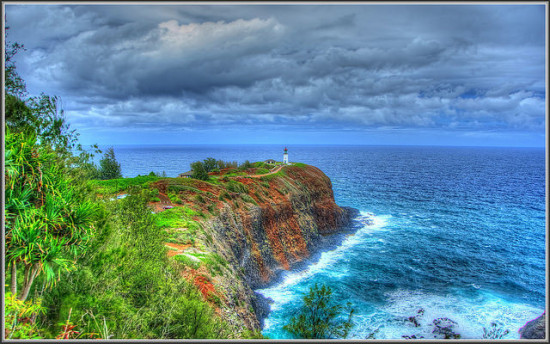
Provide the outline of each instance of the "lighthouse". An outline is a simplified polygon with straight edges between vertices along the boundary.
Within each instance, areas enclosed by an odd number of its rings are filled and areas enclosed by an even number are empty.
[[[283,164],[287,165],[289,164],[288,159],[288,154],[287,149],[285,146],[283,157]]]

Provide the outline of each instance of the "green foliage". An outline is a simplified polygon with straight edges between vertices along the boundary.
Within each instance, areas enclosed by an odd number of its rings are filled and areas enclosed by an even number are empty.
[[[82,251],[91,236],[96,206],[85,198],[86,196],[74,178],[70,177],[64,163],[50,146],[38,143],[36,135],[23,132],[14,134],[8,127],[6,133],[5,150],[6,202],[5,206],[6,244],[6,260],[8,264],[23,268],[26,273],[19,298],[25,300],[36,276],[42,272],[47,276],[45,284],[51,284],[60,273],[73,268],[75,259]],[[13,282],[10,288],[15,295],[17,286]],[[11,272],[17,274],[17,268]]]
[[[198,161],[191,163],[192,177],[193,178],[206,181],[209,179],[208,173],[220,168],[223,168],[219,166],[226,166],[225,162],[221,161],[222,160],[216,161],[213,157],[208,157],[202,161]]]
[[[232,180],[229,181],[229,182],[225,184],[226,189],[231,192],[240,193],[248,193],[248,187],[245,185],[243,183]]]
[[[292,166],[303,168],[307,167],[309,165],[302,163],[292,163]]]
[[[13,43],[6,40],[5,45],[5,91],[6,95],[12,95],[16,98],[21,98],[25,96],[26,92],[26,86],[24,82],[17,72],[15,62],[13,58],[20,50],[24,50],[24,46],[18,43]],[[6,39],[8,34],[8,27],[6,27]]]
[[[200,203],[204,203],[206,202],[204,198],[199,194],[197,196],[196,194],[194,198],[195,200],[196,201]]]
[[[232,198],[231,197],[228,192],[224,190],[224,191],[221,192],[218,198],[222,201],[226,199],[228,200]]]
[[[275,173],[260,177],[260,180],[264,182],[268,182],[274,179],[282,177],[286,175],[282,168],[281,170]]]
[[[116,160],[114,150],[112,147],[108,148],[103,157],[100,161],[100,170],[99,168],[100,175],[100,179],[105,180],[122,178],[121,170],[121,166]],[[155,176],[153,172],[153,176]]]
[[[270,172],[268,169],[263,168],[259,168],[256,170],[256,174],[266,174]]]
[[[485,339],[501,339],[509,333],[509,330],[505,329],[503,329],[500,325],[495,322],[492,322],[491,325],[490,329],[488,331],[484,326],[483,329],[483,334],[482,338]]]
[[[212,276],[222,275],[223,277],[223,267],[227,267],[228,263],[228,262],[219,255],[215,253],[212,253],[201,258],[201,259],[205,264],[207,268]]]
[[[190,186],[182,185],[177,185],[171,184],[173,185],[168,185],[167,190],[167,191],[176,193],[188,191],[192,192],[201,193],[202,191],[196,188]]]
[[[195,270],[199,268],[201,264],[200,260],[196,260],[190,257],[185,254],[180,254],[175,256],[174,255],[174,259],[179,262],[180,262],[185,266],[192,267],[190,268],[195,269]]]
[[[102,181],[98,180],[88,181],[89,185],[94,188],[97,193],[102,194],[112,194],[122,192],[127,190],[133,186],[140,186],[141,188],[148,189],[150,184],[153,182],[158,181],[159,178],[155,176],[140,176],[132,178],[123,178],[107,180]]]
[[[56,323],[67,318],[67,311],[73,308],[73,319],[82,319],[78,331],[99,333],[102,338],[121,339],[143,338],[148,339],[215,338],[226,338],[230,335],[227,329],[227,325],[220,321],[195,287],[184,280],[171,268],[164,244],[168,236],[155,225],[156,215],[152,215],[146,204],[146,199],[136,192],[137,188],[130,188],[131,195],[117,202],[105,203],[105,220],[92,246],[80,263],[80,269],[72,273],[70,280],[66,281],[47,297],[48,305],[59,305],[60,312],[48,315],[49,323]]]
[[[23,99],[26,93],[25,84],[16,72],[13,57],[23,46],[7,43],[5,77],[6,92],[5,173],[5,256],[7,265],[6,278],[11,277],[10,290],[5,293],[6,335],[10,338],[55,338],[62,330],[61,338],[73,338],[77,333],[104,338],[157,338],[161,339],[182,338],[228,338],[231,334],[196,288],[181,278],[167,259],[164,243],[169,235],[155,225],[155,219],[146,204],[148,195],[139,187],[159,178],[155,176],[87,182],[87,178],[98,178],[98,170],[91,161],[93,154],[84,152],[77,142],[77,135],[66,123],[57,98],[42,94],[38,97]],[[130,196],[115,202],[93,202],[92,188],[102,192],[127,191]],[[116,163],[114,154],[106,156]],[[75,324],[70,323],[72,310],[72,319],[78,319]],[[33,298],[25,303],[28,294]]]
[[[197,230],[200,228],[197,222],[192,219],[195,216],[199,216],[198,212],[186,207],[179,207],[179,206],[154,214],[154,220],[156,225],[160,228],[180,228],[185,227],[193,230]]]
[[[232,162],[220,160],[218,160],[217,163],[217,168],[221,170],[221,169],[230,168],[237,168],[238,164],[237,161],[232,161]]]
[[[199,161],[198,161],[191,163],[191,167],[192,173],[193,171],[192,178],[193,178],[205,181],[209,179],[208,172],[205,167],[203,162]]]
[[[254,165],[248,160],[247,160],[237,168],[242,171],[243,171],[247,169],[252,168]]]
[[[332,299],[332,289],[324,284],[320,288],[316,283],[310,290],[308,294],[303,297],[304,302],[302,306],[298,311],[297,316],[291,318],[290,323],[282,327],[299,338],[314,339],[346,338],[353,325],[351,320],[354,310],[348,301],[346,307],[334,303]],[[346,319],[342,319],[342,311],[349,312]]]
[[[203,162],[204,170],[205,168],[206,172],[211,172],[215,169],[217,168],[217,163],[216,159],[212,158],[213,157],[209,157],[203,160]]]
[[[27,301],[18,300],[15,295],[8,291],[5,295],[5,303],[4,307],[5,313],[5,339],[32,339],[43,338],[37,325],[33,317],[36,318],[36,315],[44,314],[46,310],[41,304],[41,300]]]
[[[241,195],[242,200],[248,203],[251,203],[255,205],[258,205],[256,201],[250,196],[248,194],[245,194]]]

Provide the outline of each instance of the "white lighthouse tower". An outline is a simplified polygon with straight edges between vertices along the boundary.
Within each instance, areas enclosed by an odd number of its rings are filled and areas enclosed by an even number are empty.
[[[288,160],[288,156],[287,149],[285,146],[283,157],[283,164],[287,165],[289,164]]]

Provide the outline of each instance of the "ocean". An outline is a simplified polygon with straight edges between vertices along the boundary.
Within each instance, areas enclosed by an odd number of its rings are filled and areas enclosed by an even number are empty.
[[[331,179],[337,205],[357,208],[360,213],[355,220],[362,225],[354,235],[347,236],[339,246],[320,254],[301,270],[284,272],[280,282],[256,292],[273,300],[270,313],[264,322],[263,334],[272,339],[293,338],[283,327],[298,310],[304,294],[317,282],[332,287],[335,301],[342,304],[351,302],[355,310],[353,318],[354,325],[347,339],[401,339],[405,336],[433,338],[433,319],[448,318],[455,322],[454,332],[460,334],[462,339],[478,339],[483,337],[483,328],[490,329],[492,323],[510,332],[502,338],[517,339],[519,327],[543,313],[545,306],[545,242],[546,238],[545,165],[545,152],[543,148],[444,147],[404,146],[313,146],[288,146],[290,161],[306,163],[318,167]],[[192,146],[114,146],[116,157],[121,164],[123,176],[128,177],[163,171],[170,177],[189,170],[189,163],[209,157],[239,162],[271,159],[282,160],[283,147],[278,145],[196,145]],[[420,310],[423,315],[417,317],[418,326],[405,319],[418,315]]]

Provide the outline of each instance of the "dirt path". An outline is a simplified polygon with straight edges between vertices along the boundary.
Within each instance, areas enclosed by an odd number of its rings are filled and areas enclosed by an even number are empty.
[[[270,175],[278,172],[284,167],[287,165],[282,165],[275,168],[275,169],[270,172],[266,174],[262,174],[252,175],[246,176],[249,177],[258,178],[264,176]]]
[[[158,196],[160,200],[162,206],[173,206],[169,198],[166,194],[162,193],[160,193],[160,191]]]

